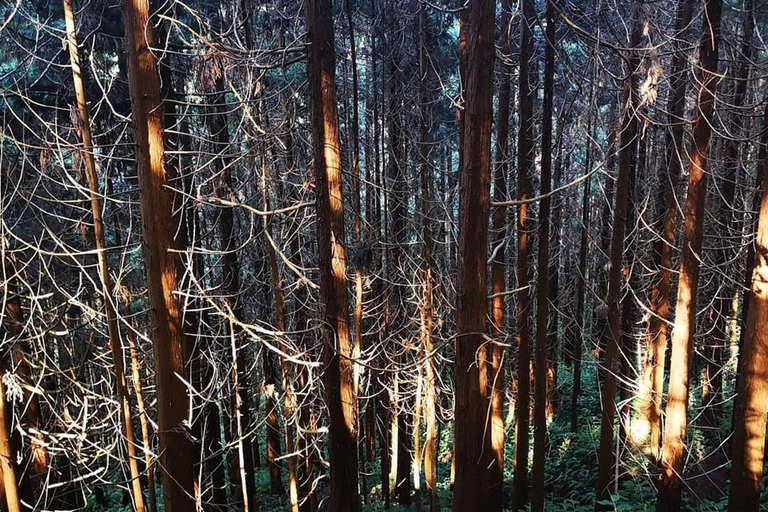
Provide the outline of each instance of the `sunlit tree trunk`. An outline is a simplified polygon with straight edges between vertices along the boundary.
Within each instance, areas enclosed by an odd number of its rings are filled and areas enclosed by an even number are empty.
[[[123,0],[123,11],[136,153],[136,166],[139,179],[145,261],[152,326],[151,337],[153,341],[158,405],[160,462],[163,468],[163,483],[165,510],[171,512],[195,510],[194,470],[195,454],[186,424],[189,413],[189,402],[185,383],[178,376],[185,374],[185,346],[181,302],[176,293],[183,273],[182,262],[177,252],[186,249],[176,236],[180,213],[174,207],[175,195],[163,162],[164,151],[160,83],[156,58],[149,48],[154,42],[152,25],[148,23],[149,15],[149,0]]]
[[[309,0],[306,9],[309,47],[307,69],[310,88],[314,173],[317,201],[317,229],[319,260],[321,317],[324,323],[324,352],[326,399],[329,410],[330,499],[329,508],[330,512],[358,512],[360,508],[358,488],[357,426],[357,394],[355,389],[349,326],[346,270],[344,216],[340,147],[335,76],[335,52],[331,0]]]
[[[652,460],[657,461],[660,454],[662,402],[668,334],[668,322],[670,307],[670,294],[678,212],[676,192],[685,151],[683,144],[685,125],[685,100],[687,85],[687,58],[681,47],[677,48],[670,78],[670,88],[672,92],[669,109],[669,131],[667,136],[666,163],[660,170],[660,182],[664,190],[664,198],[660,214],[662,237],[654,243],[655,280],[651,293],[650,316],[643,367],[639,405],[641,413],[639,421],[647,423],[648,439],[648,452]],[[681,46],[688,38],[693,7],[693,0],[678,0],[676,32],[676,38]]]
[[[12,406],[7,402],[5,379],[9,368],[10,356],[4,353],[0,357],[0,471],[2,479],[2,488],[0,488],[0,507],[9,512],[22,512],[22,508],[17,469],[17,448],[12,437]],[[6,255],[2,253],[3,276],[2,274],[3,294],[2,327],[6,335],[15,336],[21,335],[21,310],[17,301],[14,297],[15,289],[9,282],[11,278],[9,274],[10,266],[6,264]],[[10,341],[3,336],[4,344]],[[5,252],[5,247],[0,247],[0,251]]]
[[[704,8],[704,19],[701,39],[698,50],[701,69],[698,94],[698,111],[694,122],[687,195],[684,210],[684,231],[675,318],[671,339],[671,358],[666,417],[661,459],[662,471],[657,507],[658,512],[678,511],[681,505],[682,483],[685,455],[690,370],[696,321],[696,299],[700,266],[707,181],[707,163],[717,78],[718,54],[722,0],[706,0]]]
[[[768,178],[768,107],[763,120],[760,155],[758,162],[758,186],[762,197],[759,209],[756,242],[757,248],[751,288],[749,314],[743,336],[744,342],[739,356],[740,370],[739,386],[734,409],[732,461],[728,506],[728,512],[756,512],[760,509],[766,432],[766,415],[768,404]]]
[[[486,250],[489,224],[491,165],[492,90],[494,61],[494,2],[473,2],[468,5],[466,31],[467,56],[464,133],[463,137],[459,216],[459,252],[456,355],[455,364],[455,427],[454,438],[456,465],[456,478],[452,510],[459,512],[470,510],[499,511],[501,503],[493,503],[486,492],[487,472],[489,467],[496,463],[486,431],[489,402],[487,392],[489,381],[485,342],[487,306]]]
[[[430,504],[430,512],[439,512],[439,500],[437,492],[437,445],[435,357],[433,335],[433,278],[432,274],[433,258],[433,245],[431,225],[432,217],[431,201],[434,195],[430,186],[430,165],[428,155],[429,112],[427,90],[429,69],[427,50],[427,20],[426,5],[420,2],[418,15],[419,33],[419,65],[420,81],[419,86],[420,130],[420,142],[419,146],[421,191],[422,249],[423,266],[422,271],[423,286],[422,295],[422,332],[424,387],[423,407],[426,432],[424,451],[424,463],[425,481]],[[420,434],[418,422],[414,429],[414,439],[418,440]],[[418,475],[420,465],[416,463],[414,473]],[[415,456],[419,457],[419,448],[415,445]],[[416,407],[416,418],[420,417],[421,411]]]

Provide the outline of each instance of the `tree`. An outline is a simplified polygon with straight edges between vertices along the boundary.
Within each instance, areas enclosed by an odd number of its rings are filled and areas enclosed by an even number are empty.
[[[628,60],[628,76],[624,85],[625,102],[620,133],[619,168],[615,188],[615,201],[612,230],[610,240],[608,290],[605,302],[607,311],[608,326],[604,334],[605,351],[603,360],[602,407],[596,495],[597,510],[606,509],[605,503],[609,495],[609,486],[612,476],[613,465],[618,463],[614,458],[613,445],[614,425],[619,353],[620,327],[620,310],[619,299],[622,286],[622,260],[629,195],[631,169],[634,164],[638,121],[636,111],[635,74],[640,61],[634,50],[640,44],[642,23],[637,19],[631,37],[632,54]]]
[[[474,509],[494,511],[484,491],[487,467],[494,462],[488,438],[484,433],[486,428],[486,412],[489,402],[487,395],[488,383],[488,364],[484,350],[486,328],[487,300],[486,251],[476,249],[487,247],[490,203],[492,98],[492,81],[494,62],[494,2],[473,2],[467,8],[466,38],[467,42],[466,99],[463,131],[459,215],[459,259],[457,299],[457,327],[455,371],[455,424],[454,439],[456,463],[456,475],[453,508],[456,512]]]
[[[317,228],[322,315],[325,325],[323,347],[324,360],[327,368],[325,374],[326,393],[330,416],[330,441],[329,450],[331,467],[330,478],[331,485],[330,512],[356,512],[360,510],[358,493],[357,428],[357,396],[355,387],[349,327],[345,248],[344,212],[341,173],[341,147],[339,134],[335,77],[334,39],[331,0],[310,0],[307,5],[306,16],[309,46],[307,71],[309,77],[315,182],[318,224]]]
[[[533,125],[533,100],[537,94],[536,86],[532,82],[531,62],[533,51],[533,37],[532,30],[535,13],[532,0],[522,0],[522,9],[519,64],[519,87],[518,174],[518,198],[520,202],[517,219],[517,281],[523,288],[517,296],[517,318],[516,323],[518,333],[517,362],[517,394],[515,420],[515,428],[514,497],[513,509],[522,510],[527,502],[528,488],[528,468],[530,384],[530,304],[531,294],[527,284],[531,282],[531,242],[530,238],[531,222],[528,201],[532,194],[531,180],[533,171],[535,156]]]
[[[734,410],[734,426],[731,475],[728,505],[728,512],[755,512],[759,510],[762,482],[768,396],[768,362],[766,358],[768,351],[768,303],[766,299],[768,275],[768,181],[765,177],[768,173],[768,108],[765,110],[762,129],[762,144],[758,161],[758,189],[762,194],[757,229],[757,260],[754,265],[748,317],[744,334],[744,341],[740,355],[739,387]]]
[[[698,96],[698,107],[693,129],[693,142],[684,215],[682,254],[674,324],[671,339],[671,354],[668,395],[661,461],[662,471],[657,507],[660,512],[680,510],[682,496],[682,478],[685,455],[690,367],[696,323],[696,304],[701,253],[707,182],[707,164],[717,78],[718,56],[722,2],[718,0],[706,0],[704,7],[704,17],[702,34],[699,45],[699,56],[701,67]]]
[[[549,314],[550,218],[551,202],[550,198],[552,175],[552,124],[554,85],[555,30],[556,24],[554,0],[548,0],[546,12],[546,51],[544,75],[544,94],[542,127],[541,196],[539,215],[539,227],[537,309],[537,330],[535,360],[534,436],[534,453],[532,471],[531,511],[536,512],[543,512],[545,499],[545,455],[547,440],[547,417],[549,358]]]
[[[177,251],[184,251],[185,243],[177,234],[179,217],[171,181],[164,164],[163,130],[160,85],[157,60],[150,48],[153,44],[153,30],[149,20],[149,0],[124,0],[123,9],[131,102],[136,155],[136,167],[139,178],[142,220],[143,245],[152,321],[152,333],[158,401],[160,462],[163,469],[162,476],[165,510],[169,512],[194,509],[193,446],[187,431],[189,412],[186,386],[180,377],[185,374],[185,339],[180,298],[176,295],[183,272],[183,265]]]
[[[505,429],[503,412],[505,383],[504,365],[505,349],[504,345],[506,308],[505,300],[506,278],[506,255],[505,246],[507,235],[506,207],[496,206],[492,213],[491,276],[491,303],[492,317],[491,332],[495,339],[491,347],[491,445],[496,463],[490,469],[488,491],[495,507],[499,508],[503,502],[503,478]],[[509,151],[509,125],[511,93],[511,67],[504,65],[504,59],[498,69],[501,74],[501,83],[498,90],[497,138],[495,175],[494,176],[494,199],[497,203],[508,200],[507,182]],[[501,4],[502,9],[500,46],[503,52],[510,52],[510,1],[504,0]]]
[[[668,333],[668,321],[670,305],[670,292],[678,210],[676,193],[684,152],[683,144],[687,80],[685,76],[686,56],[679,46],[674,56],[673,69],[670,76],[670,88],[672,92],[669,109],[669,128],[666,145],[666,165],[661,168],[659,180],[664,190],[664,202],[659,204],[662,236],[654,245],[655,266],[657,274],[651,294],[651,315],[649,320],[646,351],[644,356],[641,400],[642,420],[648,424],[650,456],[657,461],[660,454],[662,398],[663,393]],[[693,4],[690,0],[678,0],[675,41],[681,45],[687,41],[690,28]]]
[[[115,374],[116,394],[120,409],[120,418],[125,437],[133,502],[137,512],[144,512],[144,497],[142,493],[135,439],[124,366],[122,342],[120,337],[114,300],[114,289],[110,273],[98,180],[92,140],[90,121],[82,75],[76,32],[72,0],[63,0],[64,12],[68,46],[76,97],[78,123],[83,144],[83,157],[90,194],[95,243],[97,251],[99,274],[101,279],[103,300],[107,322],[109,343],[111,347]]]

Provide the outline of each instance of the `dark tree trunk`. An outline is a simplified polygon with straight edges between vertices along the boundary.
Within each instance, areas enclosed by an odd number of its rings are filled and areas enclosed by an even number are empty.
[[[464,132],[462,150],[459,221],[459,254],[456,355],[455,370],[455,428],[454,439],[456,463],[456,478],[453,503],[453,511],[458,512],[469,510],[500,511],[497,504],[490,503],[486,489],[488,467],[496,463],[486,431],[488,405],[488,362],[483,349],[486,330],[487,300],[486,254],[490,200],[491,158],[492,92],[494,57],[494,2],[474,2],[469,4],[467,11],[466,35],[467,55]]]
[[[136,145],[136,166],[139,179],[143,237],[152,328],[159,423],[159,447],[166,512],[186,511],[195,509],[194,471],[195,453],[193,444],[184,427],[189,414],[189,404],[186,386],[177,375],[185,375],[185,341],[181,299],[176,294],[184,271],[181,259],[177,251],[186,250],[186,236],[177,235],[180,217],[171,177],[164,166],[163,128],[160,85],[157,61],[149,47],[154,44],[153,25],[149,23],[149,0],[123,0],[123,11],[134,134]]]
[[[310,0],[307,5],[306,16],[309,46],[308,72],[311,98],[311,113],[313,140],[313,155],[318,222],[317,229],[319,260],[321,317],[325,325],[323,350],[324,354],[326,396],[330,417],[330,438],[329,447],[330,469],[330,496],[329,511],[334,512],[359,512],[357,438],[357,395],[355,387],[349,324],[345,248],[344,215],[340,145],[335,77],[335,52],[331,0]]]

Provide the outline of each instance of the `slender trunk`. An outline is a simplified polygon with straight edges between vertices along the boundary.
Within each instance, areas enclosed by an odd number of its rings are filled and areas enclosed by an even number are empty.
[[[256,505],[255,475],[252,442],[251,436],[247,433],[251,422],[251,411],[248,398],[249,378],[243,345],[245,334],[236,321],[244,321],[242,300],[240,296],[240,264],[237,252],[237,243],[234,227],[234,212],[232,207],[222,207],[218,216],[218,226],[223,263],[222,286],[225,292],[225,300],[235,320],[228,322],[231,330],[229,336],[233,345],[233,354],[232,391],[231,406],[235,408],[233,414],[238,455],[236,467],[236,480],[243,494],[245,512],[252,511]],[[218,155],[229,146],[230,139],[225,110],[224,81],[221,77],[215,81],[212,101],[214,113],[206,117],[212,140],[216,143],[215,153]],[[233,202],[234,194],[229,171],[231,167],[224,157],[217,156],[214,160],[215,175],[214,192],[218,199]]]
[[[758,164],[758,185],[762,193],[757,230],[757,260],[754,266],[750,298],[751,306],[748,312],[743,347],[740,353],[740,375],[738,392],[734,409],[734,427],[731,474],[728,504],[728,512],[757,512],[760,508],[760,497],[763,472],[768,394],[768,178],[768,107],[763,120],[760,154]]]
[[[517,380],[514,447],[515,451],[514,472],[514,497],[513,510],[519,511],[526,507],[528,492],[528,475],[530,404],[530,347],[531,343],[530,322],[531,292],[529,286],[532,278],[531,261],[531,224],[529,204],[521,204],[518,209],[517,228],[518,245],[517,262],[517,279],[519,287],[524,287],[517,296],[517,316],[518,346],[516,372]],[[518,199],[522,201],[529,199],[532,194],[531,180],[534,168],[535,148],[533,121],[533,102],[537,92],[532,76],[530,61],[533,57],[533,29],[535,14],[534,0],[522,0],[521,34],[519,62],[519,119],[520,124],[518,134]]]
[[[539,209],[538,285],[537,292],[537,315],[535,360],[534,443],[532,473],[531,512],[543,512],[545,503],[545,457],[547,446],[547,415],[549,359],[548,340],[549,310],[550,220],[551,201],[549,194],[551,190],[552,158],[552,125],[554,82],[555,32],[556,25],[554,1],[550,0],[547,4],[546,15],[546,40],[542,131],[540,204]]]
[[[345,249],[344,214],[340,146],[335,77],[334,39],[331,0],[309,0],[306,10],[309,46],[308,71],[310,87],[313,142],[313,154],[318,223],[317,228],[320,282],[320,301],[324,326],[323,343],[326,396],[330,418],[329,434],[330,484],[330,496],[329,511],[334,512],[358,512],[360,508],[358,491],[357,420],[357,403],[349,328]]]
[[[488,241],[491,168],[492,84],[494,62],[494,2],[473,2],[468,5],[466,29],[467,57],[464,130],[460,187],[459,238],[459,256],[457,318],[455,377],[455,434],[456,478],[453,505],[453,511],[480,510],[491,512],[501,511],[501,503],[492,501],[487,493],[487,468],[498,463],[492,450],[490,436],[486,435],[486,417],[490,403],[487,393],[489,381],[485,342],[487,307],[486,249]]]
[[[181,259],[176,251],[184,251],[186,241],[175,235],[180,221],[170,176],[163,163],[164,151],[160,84],[157,61],[150,48],[154,43],[153,26],[149,22],[149,0],[123,0],[123,10],[136,155],[136,166],[139,179],[143,237],[151,317],[158,405],[160,462],[164,470],[162,476],[166,512],[194,510],[195,505],[194,474],[195,455],[192,442],[183,425],[189,416],[189,403],[185,384],[177,375],[185,375],[185,345],[181,300],[176,294],[184,271]]]
[[[732,246],[736,245],[741,237],[741,231],[734,228],[733,217],[736,184],[739,179],[739,157],[743,126],[743,110],[747,92],[752,51],[752,39],[754,28],[754,0],[750,0],[745,13],[743,39],[741,47],[740,65],[735,78],[736,83],[731,104],[735,109],[730,117],[729,136],[724,138],[724,149],[725,163],[719,185],[718,219],[721,236],[717,237],[721,245],[716,254],[718,292],[715,301],[714,322],[713,331],[705,350],[705,373],[702,388],[703,424],[711,429],[707,432],[716,433],[722,414],[723,368],[725,351],[730,341],[728,330],[731,323],[731,311],[735,292],[732,280],[728,278],[732,271],[732,266],[728,263],[734,258]]]
[[[596,509],[601,510],[608,508],[604,503],[609,494],[609,485],[613,477],[614,464],[619,464],[614,458],[613,444],[614,438],[615,398],[617,383],[620,330],[620,309],[619,300],[622,283],[622,258],[630,183],[630,176],[635,157],[637,126],[635,91],[635,74],[640,61],[634,50],[640,42],[641,21],[636,19],[631,45],[633,49],[629,61],[629,74],[625,84],[625,104],[620,135],[618,176],[615,188],[615,205],[610,247],[609,281],[606,302],[606,317],[608,325],[605,333],[602,387],[602,406],[600,443],[598,457],[598,470],[596,490]]]
[[[390,58],[388,65],[389,82],[388,95],[388,147],[389,159],[387,167],[388,188],[392,191],[388,195],[389,227],[392,241],[388,260],[388,273],[392,281],[391,318],[389,325],[389,339],[398,352],[394,403],[392,405],[392,426],[397,438],[393,440],[393,460],[392,465],[395,470],[396,493],[401,504],[408,507],[411,503],[412,425],[412,383],[409,375],[402,369],[409,365],[409,337],[405,334],[407,325],[406,278],[406,260],[405,247],[408,237],[406,220],[408,205],[406,186],[404,146],[402,115],[403,78],[400,69],[401,49],[391,34],[398,33],[399,24],[395,12],[389,11],[388,16],[389,33],[388,46]]]
[[[114,289],[110,273],[102,213],[102,208],[90,124],[90,120],[82,75],[76,32],[72,0],[63,0],[64,13],[69,53],[76,98],[79,129],[83,144],[83,158],[90,195],[94,234],[103,299],[108,332],[108,337],[113,359],[117,400],[119,404],[121,425],[124,431],[128,460],[130,484],[134,506],[137,512],[145,512],[144,497],[142,493],[139,468],[124,366],[123,351],[114,302]]]
[[[690,371],[695,329],[696,303],[704,221],[707,179],[707,163],[716,88],[722,0],[705,0],[702,36],[699,47],[701,70],[698,95],[698,112],[693,128],[693,143],[690,165],[687,196],[684,211],[684,228],[683,247],[674,324],[671,340],[671,358],[665,429],[661,456],[662,472],[657,507],[660,512],[680,510],[682,495],[682,477],[684,468]]]
[[[579,254],[579,274],[577,278],[576,307],[575,317],[577,333],[576,332],[573,360],[573,384],[571,400],[570,431],[576,433],[579,429],[579,398],[581,391],[582,360],[584,351],[585,341],[587,337],[585,321],[586,314],[585,309],[587,273],[587,252],[589,241],[589,231],[591,208],[590,202],[592,181],[591,177],[592,167],[592,146],[591,142],[594,136],[593,116],[590,111],[588,118],[587,136],[585,155],[585,166],[584,171],[588,176],[583,185]],[[591,99],[594,99],[594,86],[592,86]],[[592,108],[592,101],[590,101],[590,109]]]
[[[127,334],[131,365],[132,378],[135,392],[142,438],[148,485],[148,505],[150,512],[157,512],[157,500],[154,476],[154,468],[151,439],[152,433],[145,404],[141,375],[141,364],[139,356],[135,329],[130,325]],[[115,210],[115,224],[114,229],[115,247],[123,247],[121,215]],[[130,291],[126,290],[123,294],[125,317],[129,319],[133,318],[133,312]],[[108,194],[112,195],[112,183],[111,178],[108,182]]]
[[[419,65],[420,81],[419,85],[420,133],[419,155],[420,159],[421,209],[423,243],[422,248],[423,266],[422,270],[423,288],[422,295],[422,342],[424,362],[424,391],[423,406],[426,425],[426,434],[424,450],[424,463],[425,481],[430,503],[430,512],[439,512],[440,508],[437,490],[437,459],[436,386],[433,332],[433,318],[434,314],[433,297],[432,257],[431,204],[433,194],[430,188],[430,170],[428,156],[428,146],[429,116],[427,91],[428,81],[427,42],[427,21],[426,4],[419,3]],[[419,429],[418,420],[414,428],[414,440],[419,441]],[[417,460],[414,471],[417,476],[420,465]],[[415,455],[419,458],[419,446],[415,445]],[[420,418],[421,410],[416,407],[416,418]]]
[[[492,236],[491,253],[495,255],[491,262],[492,322],[490,328],[495,341],[490,345],[491,377],[492,381],[490,386],[491,402],[490,428],[491,432],[491,449],[496,463],[489,468],[488,475],[489,481],[486,490],[492,505],[496,510],[503,506],[503,476],[505,427],[503,413],[505,384],[504,367],[505,320],[506,308],[504,292],[506,288],[506,261],[505,246],[507,235],[506,216],[507,208],[497,207],[492,212]],[[499,202],[508,200],[507,188],[509,123],[511,90],[511,67],[503,65],[504,60],[499,68],[501,75],[501,82],[498,92],[498,103],[496,165],[494,179],[494,201]],[[510,0],[502,0],[501,51],[506,53],[510,51]]]
[[[668,320],[670,308],[670,294],[678,212],[677,201],[677,190],[684,153],[683,140],[685,128],[685,100],[687,84],[687,57],[682,50],[682,46],[688,38],[693,7],[692,0],[678,0],[676,39],[680,44],[675,55],[670,82],[672,93],[669,110],[669,132],[667,138],[667,165],[661,167],[660,182],[664,188],[663,212],[659,214],[661,218],[662,238],[655,243],[655,281],[651,294],[650,314],[640,396],[641,421],[647,422],[649,456],[656,462],[660,454],[662,402],[668,334]]]
[[[289,485],[289,496],[291,512],[298,512],[298,488],[296,476],[295,433],[295,420],[294,416],[295,404],[293,389],[291,364],[287,357],[291,350],[285,336],[286,328],[285,301],[273,239],[272,216],[264,216],[264,227],[266,235],[269,240],[266,245],[269,262],[274,298],[277,330],[280,334],[278,339],[281,352],[281,380],[284,396],[284,412],[285,432]],[[262,162],[262,177],[261,181],[263,196],[263,205],[264,211],[270,211],[269,188],[269,181],[266,168],[266,158]],[[283,493],[282,483],[280,479],[280,487],[272,489],[273,494]]]

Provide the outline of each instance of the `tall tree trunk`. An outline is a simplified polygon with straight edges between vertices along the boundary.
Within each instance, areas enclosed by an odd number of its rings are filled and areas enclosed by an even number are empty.
[[[123,350],[114,302],[114,287],[111,279],[102,212],[102,207],[90,125],[90,120],[82,75],[76,32],[72,0],[63,0],[63,4],[68,46],[76,98],[78,125],[83,144],[83,158],[90,195],[93,226],[99,273],[101,279],[103,299],[108,332],[108,337],[113,359],[117,400],[120,408],[120,420],[124,432],[128,461],[130,484],[134,506],[137,512],[144,512],[145,508],[141,484],[133,425],[124,366]]]
[[[487,468],[497,463],[489,438],[486,434],[488,405],[488,365],[485,348],[487,301],[486,253],[490,204],[492,100],[492,91],[494,60],[494,2],[476,2],[468,4],[466,34],[467,45],[466,98],[460,187],[458,296],[455,377],[455,428],[454,437],[456,464],[456,478],[453,505],[454,512],[470,510],[499,511],[501,503],[492,503],[486,491]]]
[[[749,308],[742,350],[739,355],[740,373],[738,392],[734,409],[734,427],[731,474],[728,505],[728,512],[757,512],[760,508],[760,498],[763,473],[768,396],[768,178],[768,107],[763,120],[760,154],[758,164],[758,186],[762,193],[757,230],[757,261],[754,266]]]
[[[315,184],[317,197],[317,228],[320,281],[320,299],[324,329],[325,384],[330,417],[330,498],[329,511],[334,512],[358,512],[360,508],[358,493],[357,418],[357,403],[349,328],[345,249],[344,216],[340,146],[336,92],[334,39],[331,0],[309,0],[306,12],[309,47],[308,71],[311,97],[311,111]]]
[[[423,403],[426,432],[424,451],[424,463],[425,481],[430,504],[430,512],[439,512],[440,508],[437,490],[437,459],[436,386],[434,345],[433,338],[433,315],[434,317],[432,268],[433,262],[433,244],[431,226],[431,202],[434,195],[430,189],[430,166],[428,156],[428,137],[430,113],[428,105],[427,88],[428,83],[427,40],[427,16],[425,3],[420,3],[418,16],[419,30],[419,65],[420,81],[419,85],[420,133],[419,155],[420,163],[422,234],[423,239],[422,252],[423,261],[422,322],[422,340],[424,363],[424,394]],[[419,435],[418,423],[414,429],[415,440]],[[421,413],[417,407],[416,412],[417,419]],[[419,463],[414,471],[418,474]],[[420,453],[416,448],[416,457]]]
[[[491,252],[494,256],[491,261],[491,270],[492,314],[491,333],[495,339],[490,346],[491,376],[490,394],[491,406],[490,428],[491,446],[495,464],[490,467],[488,473],[489,480],[486,490],[492,507],[497,510],[503,507],[503,479],[505,426],[503,413],[505,384],[504,365],[505,326],[506,306],[505,301],[506,281],[506,260],[505,247],[507,235],[506,208],[497,205],[492,214],[492,235]],[[512,70],[510,66],[505,66],[501,60],[501,81],[498,92],[498,105],[496,163],[494,182],[494,201],[501,202],[508,200],[507,188],[509,127]],[[510,0],[503,0],[501,4],[502,13],[500,50],[506,55],[510,50]]]
[[[616,188],[613,224],[610,247],[609,281],[606,302],[607,309],[606,317],[608,325],[605,334],[605,350],[603,366],[601,432],[598,459],[598,470],[596,492],[597,510],[604,510],[610,507],[602,505],[609,496],[609,485],[613,476],[613,466],[620,461],[614,460],[613,442],[618,367],[620,334],[620,309],[619,300],[622,283],[622,259],[630,184],[630,174],[634,164],[637,132],[637,123],[635,91],[635,75],[640,60],[634,51],[640,42],[642,22],[636,19],[632,36],[628,74],[625,84],[625,104],[620,135],[619,166]]]
[[[408,235],[406,219],[408,208],[405,171],[406,163],[404,152],[404,129],[402,115],[403,78],[401,74],[401,49],[392,34],[397,34],[400,24],[396,18],[397,13],[392,10],[387,14],[389,31],[388,46],[390,58],[388,64],[389,83],[388,94],[388,150],[389,160],[387,166],[388,189],[392,191],[388,195],[389,231],[391,235],[390,255],[387,259],[389,276],[392,282],[389,329],[388,336],[397,352],[394,392],[392,408],[393,448],[392,455],[398,501],[405,506],[409,506],[411,502],[412,432],[413,385],[410,376],[402,369],[409,365],[410,343],[407,333],[407,311],[406,290],[408,283],[405,276],[406,260],[405,247]]]
[[[252,441],[249,431],[251,416],[249,397],[249,376],[247,371],[246,352],[243,347],[244,330],[233,320],[229,325],[234,367],[232,374],[233,385],[231,401],[232,413],[234,419],[237,450],[239,454],[235,468],[236,472],[236,481],[243,494],[245,512],[253,511],[256,503],[255,476]],[[240,284],[240,264],[237,252],[237,242],[235,232],[233,207],[224,205],[219,212],[218,223],[221,250],[223,254],[222,286],[225,293],[225,301],[236,321],[244,321]],[[206,117],[211,137],[216,143],[215,154],[220,155],[230,145],[230,139],[225,110],[224,81],[221,77],[215,81],[212,104],[214,114]],[[233,202],[234,196],[229,170],[231,167],[224,157],[216,156],[213,167],[215,174],[214,192],[218,200]]]
[[[678,211],[677,202],[677,188],[685,150],[683,144],[685,125],[685,100],[687,85],[687,57],[683,52],[682,46],[688,38],[693,7],[693,0],[678,0],[676,34],[675,40],[679,42],[670,79],[671,96],[669,110],[669,131],[667,136],[666,165],[661,167],[659,182],[664,186],[664,200],[662,210],[659,214],[663,236],[654,245],[655,280],[651,294],[650,315],[641,384],[640,403],[641,416],[639,420],[647,423],[648,439],[648,453],[653,461],[657,461],[660,454],[662,402],[668,334],[668,320],[670,308],[670,293]]]
[[[660,512],[670,512],[679,510],[681,505],[682,477],[684,467],[690,370],[695,330],[696,305],[705,209],[707,175],[706,171],[716,87],[722,0],[706,0],[704,7],[704,18],[702,35],[699,47],[699,58],[701,65],[701,74],[698,95],[698,111],[693,128],[693,141],[686,201],[684,211],[684,228],[683,247],[674,324],[671,339],[671,358],[665,429],[662,450],[662,472],[657,507]]]
[[[739,166],[740,140],[743,136],[743,109],[747,93],[752,49],[752,39],[754,28],[754,0],[750,0],[745,15],[739,68],[736,74],[736,82],[731,103],[735,109],[731,115],[728,129],[729,135],[724,141],[724,151],[725,161],[722,177],[718,182],[718,218],[720,236],[716,237],[721,245],[716,252],[717,278],[717,295],[715,299],[714,323],[713,330],[705,349],[705,373],[702,388],[703,424],[710,428],[709,433],[716,433],[722,414],[723,366],[724,354],[731,337],[727,331],[731,325],[731,314],[735,291],[730,278],[733,266],[728,264],[733,257],[733,247],[742,233],[736,230],[733,221],[733,212],[737,209],[734,203],[737,183],[739,179]]]
[[[160,462],[164,470],[162,474],[165,510],[169,512],[193,510],[195,506],[194,471],[195,455],[192,442],[185,427],[189,412],[189,404],[185,382],[177,376],[185,374],[185,344],[181,302],[176,292],[184,271],[181,259],[176,252],[184,250],[186,242],[176,235],[180,219],[170,177],[164,166],[163,128],[160,86],[157,61],[150,48],[154,43],[153,28],[149,22],[149,0],[123,0],[123,10],[136,155],[136,166],[139,178],[142,224],[154,353],[159,423],[159,442]]]
[[[591,93],[590,110],[588,114],[588,122],[584,172],[588,175],[583,185],[579,254],[579,274],[577,278],[576,307],[575,317],[577,333],[576,332],[573,360],[573,384],[571,400],[570,430],[574,433],[578,432],[579,426],[579,397],[581,393],[582,364],[586,335],[585,331],[586,327],[585,322],[586,315],[585,310],[587,271],[587,251],[589,243],[589,230],[591,207],[590,201],[592,181],[591,177],[592,167],[592,144],[594,124],[593,120],[594,116],[591,112],[595,92],[593,84]]]
[[[550,196],[552,175],[552,121],[554,86],[555,30],[556,26],[554,0],[549,0],[546,6],[546,40],[541,155],[541,176],[539,216],[539,227],[537,309],[537,334],[535,355],[534,444],[532,476],[531,512],[543,512],[545,503],[545,457],[547,446],[547,417],[549,354],[548,344],[549,338],[549,276],[550,254],[550,219],[551,201]]]
[[[298,497],[298,488],[296,476],[295,437],[295,420],[294,416],[295,404],[292,377],[291,364],[288,358],[291,350],[284,334],[287,330],[285,301],[274,243],[272,219],[272,215],[265,215],[264,220],[264,228],[268,242],[266,246],[270,269],[275,306],[276,326],[279,333],[278,339],[281,352],[280,356],[281,364],[281,380],[284,396],[284,414],[286,447],[289,483],[289,496],[291,512],[299,512]],[[264,212],[270,212],[269,187],[269,180],[266,163],[266,159],[262,159],[262,177],[261,181]],[[283,493],[282,482],[280,479],[280,488],[273,488],[273,494]],[[281,183],[278,178],[275,183]],[[281,197],[282,191],[278,190]]]
[[[522,510],[527,503],[528,489],[529,428],[530,420],[530,347],[531,343],[530,322],[531,292],[528,286],[532,280],[531,263],[531,222],[528,204],[524,203],[519,205],[517,223],[518,250],[517,257],[517,276],[518,286],[524,288],[517,296],[517,318],[518,346],[516,372],[517,388],[514,447],[515,451],[514,472],[514,497],[513,510]],[[530,61],[533,57],[533,27],[535,15],[533,0],[522,0],[521,33],[519,63],[519,104],[518,159],[518,200],[525,201],[531,198],[532,192],[531,182],[535,158],[535,147],[533,122],[533,102],[538,90],[532,77]]]

